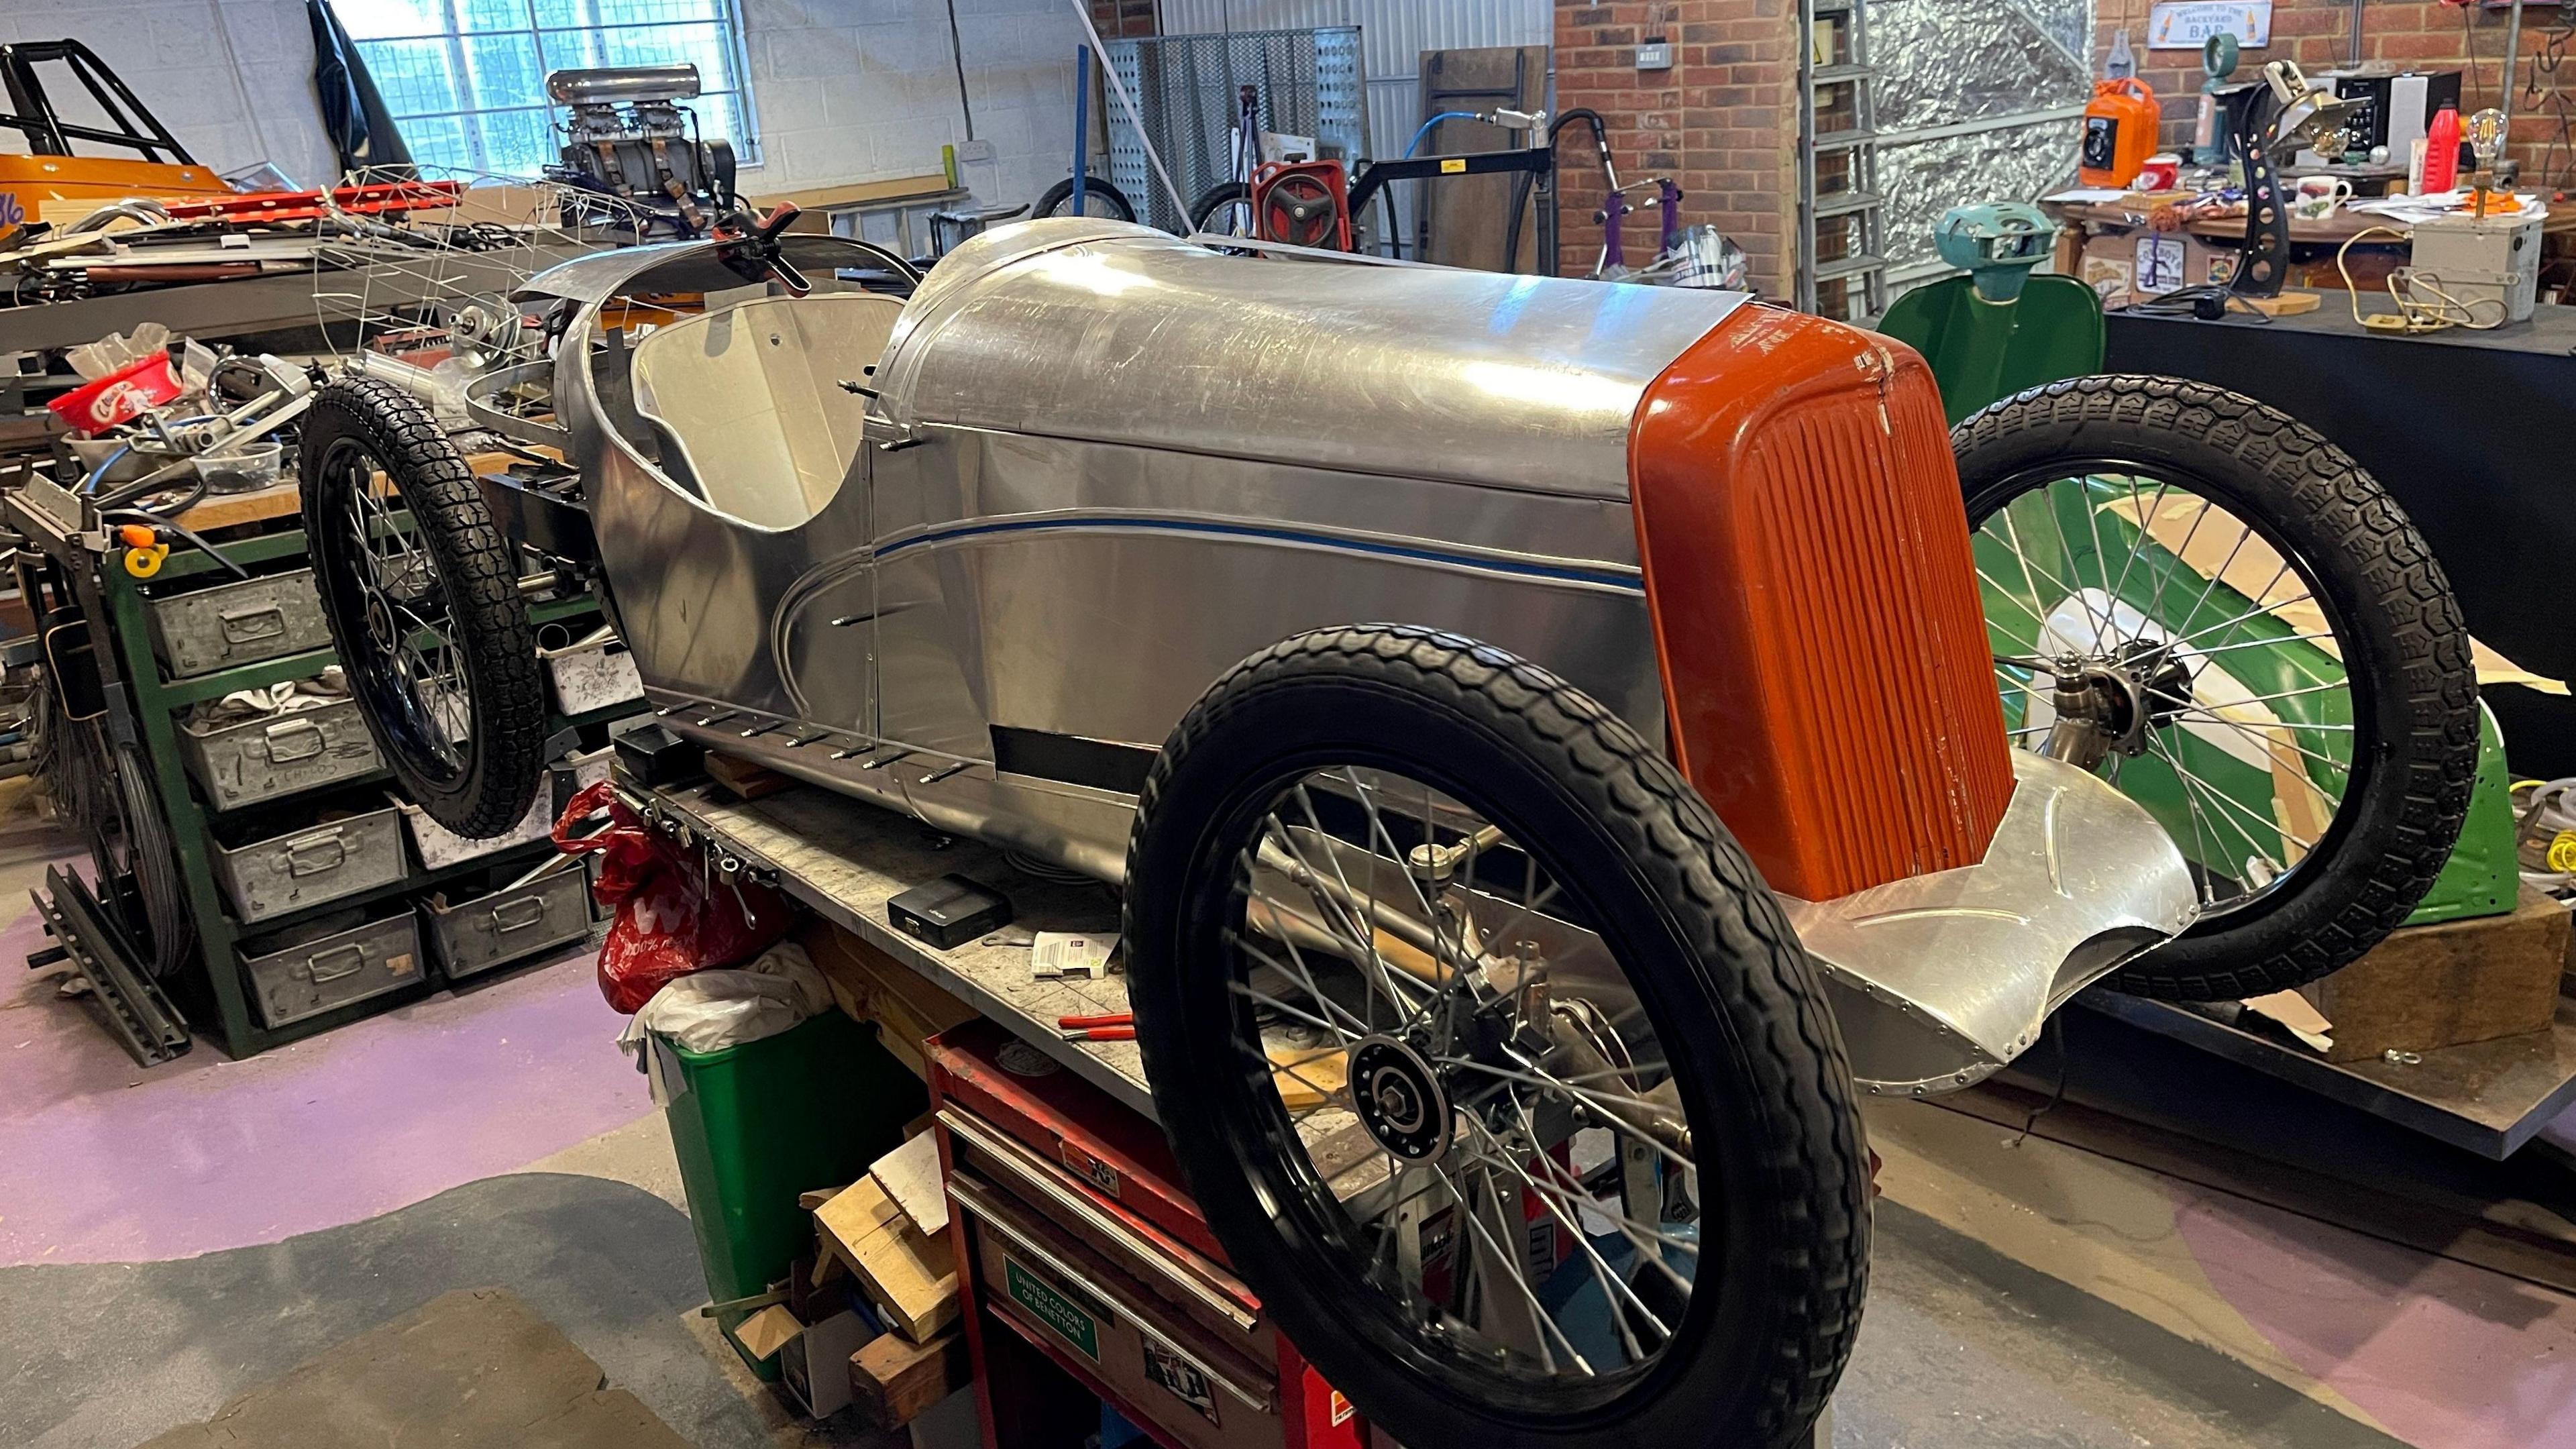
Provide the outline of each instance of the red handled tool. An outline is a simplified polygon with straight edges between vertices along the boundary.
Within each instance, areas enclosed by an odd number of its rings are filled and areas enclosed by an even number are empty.
[[[1131,1041],[1136,1039],[1132,1011],[1091,1015],[1071,1015],[1059,1017],[1057,1025],[1064,1040],[1071,1041]]]

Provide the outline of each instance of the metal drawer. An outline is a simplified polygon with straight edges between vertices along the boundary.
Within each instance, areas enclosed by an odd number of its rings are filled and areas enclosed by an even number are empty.
[[[643,687],[635,660],[624,644],[613,636],[591,643],[571,645],[543,653],[557,710],[567,716],[577,716],[615,704],[642,702]]]
[[[415,917],[407,913],[243,960],[262,1023],[276,1028],[358,1000],[402,988],[423,979]]]
[[[174,678],[186,678],[220,669],[326,647],[331,643],[312,572],[308,570],[266,576],[149,601],[146,624],[154,651]]]
[[[436,823],[418,805],[388,795],[402,815],[419,858],[426,869],[436,870],[527,844],[547,836],[555,819],[550,790],[540,789],[520,822],[502,835],[478,839],[461,836]]]
[[[515,889],[507,889],[443,908],[433,901],[421,901],[420,910],[446,976],[451,980],[481,972],[549,948],[585,938],[590,926],[587,873],[577,866],[564,866],[543,880]]]
[[[226,810],[368,774],[379,767],[380,759],[353,698],[310,709],[208,729],[183,724],[179,741],[182,759],[217,810]]]
[[[397,881],[405,874],[398,810],[390,808],[259,841],[234,849],[214,848],[213,872],[234,905],[238,921],[248,925],[290,911],[342,898]]]

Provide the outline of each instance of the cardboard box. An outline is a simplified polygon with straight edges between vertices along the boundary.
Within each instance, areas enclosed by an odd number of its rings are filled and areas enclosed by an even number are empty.
[[[854,1388],[847,1367],[861,1347],[879,1335],[857,1313],[845,1310],[810,1326],[781,1348],[781,1381],[793,1399],[812,1417],[825,1418],[853,1402]]]

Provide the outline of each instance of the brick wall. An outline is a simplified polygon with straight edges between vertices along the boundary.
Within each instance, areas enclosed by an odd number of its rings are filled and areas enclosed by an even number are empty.
[[[1623,182],[1671,174],[1685,191],[1684,221],[1713,223],[1746,250],[1757,286],[1769,297],[1789,295],[1794,249],[1797,49],[1795,0],[1622,0],[1596,5],[1558,0],[1555,18],[1557,108],[1590,107],[1603,115]],[[1600,248],[1600,230],[1590,221],[1603,188],[1572,136],[1566,148],[1560,269],[1569,274],[1588,273]],[[1662,35],[1676,47],[1672,69],[1639,73],[1633,64],[1638,41]],[[1635,256],[1640,239],[1650,252],[1657,222],[1650,215],[1631,218],[1625,235]]]
[[[2507,22],[2505,12],[2436,3],[2390,3],[2372,0],[2364,7],[2362,58],[2399,68],[2464,70],[2463,103],[2467,112],[2497,104]],[[2244,52],[2236,77],[2251,80],[2269,60],[2289,58],[2311,73],[2346,65],[2351,55],[2349,0],[2275,0],[2270,46]],[[2164,111],[2163,138],[2169,146],[2190,141],[2202,76],[2197,51],[2140,50],[2140,75],[2155,91]],[[2510,153],[2524,160],[2528,185],[2538,182],[2540,166],[2562,174],[2573,159],[2564,140],[2553,157],[2546,154],[2561,131],[2554,81],[2544,75],[2539,103],[2526,94],[2517,100]],[[2151,0],[2099,0],[2097,11],[2097,69],[2119,28],[2129,27],[2134,48],[2143,42]],[[2534,77],[2534,61],[2544,45],[2544,19],[2556,16],[2556,7],[2534,4],[2527,8],[2517,68],[2527,85]],[[2566,185],[2567,176],[2553,174],[2551,184]],[[2576,92],[2565,99],[2576,114]]]

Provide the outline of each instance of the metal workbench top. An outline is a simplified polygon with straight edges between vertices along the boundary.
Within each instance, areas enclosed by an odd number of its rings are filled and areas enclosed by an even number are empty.
[[[1034,931],[1115,932],[1119,909],[1107,889],[1096,884],[1066,884],[1021,872],[989,845],[940,833],[907,816],[812,786],[797,785],[755,801],[741,801],[709,781],[659,788],[640,787],[621,774],[618,783],[666,814],[676,815],[754,864],[775,870],[781,891],[911,968],[1150,1119],[1155,1115],[1138,1048],[1133,1042],[1081,1043],[1063,1041],[1055,1023],[1060,1017],[1127,1011],[1126,981],[1116,973],[1100,980],[1035,981],[1026,944]],[[885,904],[904,891],[953,872],[999,891],[1014,904],[1012,924],[953,950],[939,950],[890,926]]]

